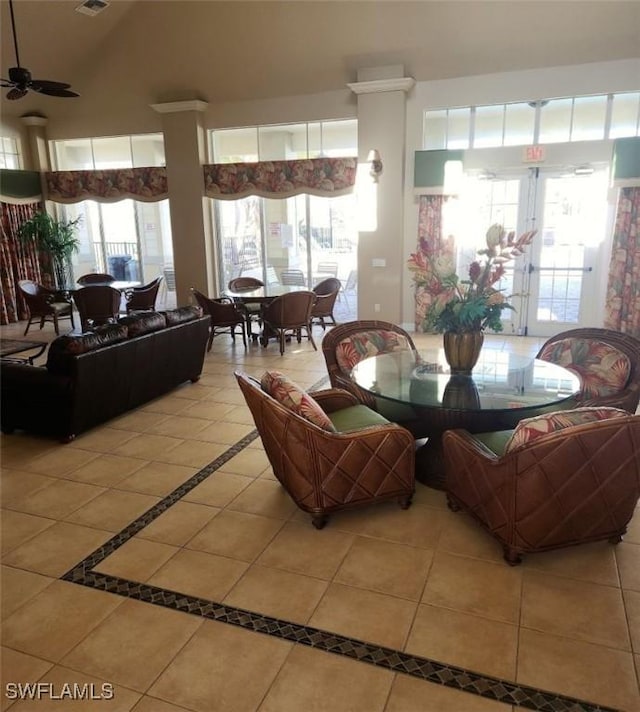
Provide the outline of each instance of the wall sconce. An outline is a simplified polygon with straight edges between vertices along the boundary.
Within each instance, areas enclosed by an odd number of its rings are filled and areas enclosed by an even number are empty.
[[[379,151],[375,149],[371,149],[368,154],[367,161],[370,165],[369,173],[373,181],[377,183],[380,176],[383,170],[383,165],[380,156]]]

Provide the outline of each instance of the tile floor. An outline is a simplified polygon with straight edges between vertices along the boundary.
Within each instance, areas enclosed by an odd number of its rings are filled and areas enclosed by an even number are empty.
[[[625,541],[616,547],[603,543],[527,557],[521,567],[507,567],[497,544],[464,515],[448,511],[443,493],[418,484],[413,506],[405,512],[392,503],[334,515],[323,531],[314,530],[307,516],[296,509],[273,476],[232,373],[236,367],[259,376],[266,368],[282,369],[307,389],[326,375],[322,355],[305,342],[279,355],[276,346],[243,348],[220,335],[207,356],[202,379],[78,437],[69,446],[19,433],[2,437],[2,690],[0,710],[107,710],[114,712],[497,712],[515,709],[525,690],[527,707],[552,710],[640,709],[640,515],[633,520]],[[92,684],[97,697],[108,682],[113,699],[77,701],[10,699],[8,683],[39,681],[58,694],[65,684]],[[540,343],[534,339],[488,336],[487,347],[535,353]],[[464,690],[509,690],[514,706]],[[6,338],[23,337],[19,325],[0,329]],[[43,332],[29,331],[29,338],[52,338],[50,325]],[[432,345],[436,337],[416,336],[418,347]]]

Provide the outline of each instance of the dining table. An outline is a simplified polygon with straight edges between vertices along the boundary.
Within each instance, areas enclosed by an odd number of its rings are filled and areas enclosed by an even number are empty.
[[[447,429],[462,428],[474,433],[513,429],[520,420],[547,412],[575,407],[575,397],[581,387],[579,378],[572,372],[558,365],[542,360],[497,349],[484,348],[475,367],[469,375],[452,374],[441,349],[421,351],[405,350],[381,354],[364,359],[353,368],[351,377],[358,386],[373,395],[381,414],[409,429],[417,440],[416,479],[440,490],[444,485],[444,461],[442,451],[442,435]]]
[[[223,291],[222,296],[232,299],[236,303],[242,305],[246,308],[252,305],[260,309],[262,305],[267,304],[272,301],[277,297],[290,293],[300,291],[308,291],[305,286],[297,285],[285,285],[278,283],[276,284],[268,284],[261,287],[244,290],[239,290],[235,291],[227,289]],[[256,333],[249,330],[248,334],[254,342],[263,339],[267,340],[273,336],[272,334]],[[250,321],[248,325],[250,329]]]

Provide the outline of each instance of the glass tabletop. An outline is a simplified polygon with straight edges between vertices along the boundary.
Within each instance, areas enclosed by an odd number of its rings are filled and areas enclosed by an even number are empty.
[[[474,411],[491,411],[533,409],[564,402],[580,391],[580,379],[567,369],[545,361],[498,350],[484,349],[470,376],[451,375],[442,350],[419,351],[406,350],[383,354],[365,359],[356,365],[352,372],[352,379],[362,388],[381,398],[421,408],[446,408]]]
[[[223,296],[239,301],[249,302],[254,301],[267,301],[276,297],[293,292],[302,291],[308,291],[306,287],[295,285],[286,285],[278,284],[276,285],[268,285],[261,287],[248,290],[234,291],[227,289],[223,291]]]

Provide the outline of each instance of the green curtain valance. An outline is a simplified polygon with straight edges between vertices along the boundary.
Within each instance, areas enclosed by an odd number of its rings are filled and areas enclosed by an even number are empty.
[[[60,203],[74,203],[86,200],[95,200],[99,202],[114,202],[125,199],[132,199],[144,202],[154,202],[168,198],[167,172],[165,167],[143,167],[122,169],[75,171],[58,171],[45,173],[46,191],[45,199]]]
[[[265,161],[253,163],[238,163],[212,164],[204,166],[205,196],[221,200],[233,200],[252,195],[268,198],[285,198],[304,193],[313,195],[329,197],[343,195],[353,191],[357,172],[357,158],[352,157]]]
[[[39,172],[13,169],[0,169],[0,201],[9,204],[28,204],[41,201],[42,197],[41,181]]]

